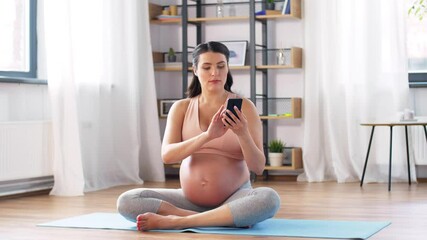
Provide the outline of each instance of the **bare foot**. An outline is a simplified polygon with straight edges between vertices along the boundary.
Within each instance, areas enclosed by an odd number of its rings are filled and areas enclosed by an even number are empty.
[[[136,221],[137,219],[137,229],[140,231],[146,231],[156,229],[180,229],[179,225],[178,224],[178,220],[182,218],[178,216],[168,215],[170,216],[164,216],[153,213],[145,213],[137,216]]]
[[[171,215],[180,216],[188,216],[193,215],[198,213],[196,212],[184,209],[179,208],[167,202],[165,202],[163,201],[160,206],[159,210],[158,210],[157,214],[165,216]]]

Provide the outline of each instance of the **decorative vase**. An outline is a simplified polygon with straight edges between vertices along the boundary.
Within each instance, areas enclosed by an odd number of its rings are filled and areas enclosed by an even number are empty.
[[[277,60],[277,64],[280,65],[285,65],[285,50],[283,49],[279,49],[277,53],[276,52]]]
[[[168,62],[176,62],[176,55],[170,56],[172,55],[168,55]]]
[[[269,158],[270,166],[275,167],[277,167],[282,166],[284,158],[284,153],[271,153],[270,151],[269,156]]]
[[[223,0],[217,0],[216,9],[216,15],[219,19],[220,18],[224,17],[224,9]]]

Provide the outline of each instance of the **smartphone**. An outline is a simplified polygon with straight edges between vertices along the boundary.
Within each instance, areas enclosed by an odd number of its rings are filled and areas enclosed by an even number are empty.
[[[238,119],[238,117],[234,108],[235,105],[241,112],[242,102],[242,98],[229,98],[227,104],[227,110],[230,110]],[[227,112],[227,116],[231,118],[231,117]]]

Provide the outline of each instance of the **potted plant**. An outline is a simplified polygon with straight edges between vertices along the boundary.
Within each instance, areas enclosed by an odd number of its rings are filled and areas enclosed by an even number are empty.
[[[275,10],[275,0],[267,0],[266,3],[266,10]]]
[[[269,142],[269,160],[270,166],[274,166],[275,167],[280,166],[284,163],[283,162],[285,155],[283,151],[284,148],[286,144],[281,140],[279,139],[275,139]]]
[[[176,61],[176,57],[174,49],[171,47],[170,49],[169,47],[168,56],[168,62],[174,62]]]

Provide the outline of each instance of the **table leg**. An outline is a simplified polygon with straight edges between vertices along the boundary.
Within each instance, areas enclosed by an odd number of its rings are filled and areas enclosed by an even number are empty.
[[[389,177],[388,190],[391,191],[391,179],[392,163],[392,140],[393,130],[393,126],[390,126],[390,145],[389,162]]]
[[[423,125],[426,139],[427,142],[427,134],[426,125]]]
[[[362,187],[363,183],[366,170],[368,159],[370,151],[372,141],[375,127],[376,126],[372,126],[372,127],[369,143],[366,157],[363,170],[360,186]]]
[[[405,125],[405,133],[406,143],[407,157],[408,173],[408,179],[409,185],[411,185],[411,181],[410,166],[409,150],[408,139],[408,132],[407,125]]]

